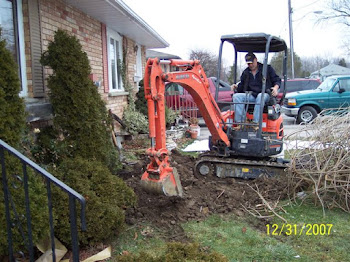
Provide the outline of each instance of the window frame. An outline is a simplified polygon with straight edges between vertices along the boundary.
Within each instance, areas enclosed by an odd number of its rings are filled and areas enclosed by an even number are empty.
[[[22,7],[22,0],[11,0],[12,4],[12,12],[13,20],[14,26],[13,24],[15,39],[16,56],[16,63],[18,67],[18,76],[20,80],[21,87],[21,91],[20,91],[18,96],[23,97],[27,96],[28,88],[27,90],[26,62],[24,36],[23,16]]]
[[[122,43],[123,37],[117,32],[107,27],[107,42],[106,40],[107,48],[108,70],[108,74],[109,92],[112,93],[120,92],[124,92],[124,87],[122,79],[122,72],[119,72],[118,67],[118,58],[122,64],[123,62],[123,50]],[[114,41],[114,45],[117,41],[119,43],[117,52],[118,56],[116,59],[115,72],[116,86],[117,87],[113,88],[113,82],[112,84],[113,79],[112,74],[112,67],[111,52],[111,48],[110,44],[112,38]],[[120,78],[120,86],[119,83],[118,78]]]
[[[143,77],[142,62],[142,52],[141,48],[142,48],[140,44],[135,44],[136,48],[137,46],[136,57],[136,62],[135,79],[136,81],[134,82],[139,82],[142,78]]]

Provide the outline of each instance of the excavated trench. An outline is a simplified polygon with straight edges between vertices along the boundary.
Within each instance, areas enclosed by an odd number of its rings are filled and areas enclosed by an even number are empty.
[[[287,177],[262,178],[251,180],[236,179],[230,178],[221,179],[214,176],[202,177],[196,177],[193,171],[196,159],[190,156],[181,155],[177,150],[173,150],[170,159],[171,165],[177,168],[184,190],[184,196],[182,199],[176,198],[171,198],[161,195],[155,195],[144,191],[140,186],[140,179],[148,162],[147,158],[143,155],[139,161],[131,167],[130,164],[122,175],[128,185],[133,188],[138,198],[138,206],[127,210],[126,215],[126,222],[130,225],[134,225],[138,223],[148,223],[169,233],[164,235],[170,240],[175,240],[184,241],[186,237],[182,230],[181,223],[192,220],[200,220],[204,219],[211,214],[222,214],[233,213],[240,216],[245,214],[243,206],[250,208],[262,204],[262,199],[251,187],[259,189],[259,193],[268,201],[277,201],[287,197]]]

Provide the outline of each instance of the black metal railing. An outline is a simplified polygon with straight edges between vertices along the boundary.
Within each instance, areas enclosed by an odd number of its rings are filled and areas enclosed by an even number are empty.
[[[8,186],[7,170],[5,162],[5,152],[7,152],[11,155],[20,160],[22,164],[22,175],[21,179],[23,183],[25,199],[24,200],[26,215],[20,217],[25,217],[27,230],[26,237],[23,229],[19,228],[20,232],[27,247],[27,253],[29,256],[30,261],[35,261],[31,221],[30,200],[28,181],[29,173],[27,169],[28,167],[34,170],[34,173],[42,176],[45,181],[47,193],[47,200],[49,216],[50,232],[52,255],[52,261],[56,261],[54,233],[54,228],[51,193],[51,184],[59,188],[66,193],[69,198],[69,208],[70,228],[72,244],[73,261],[79,261],[78,229],[77,226],[76,199],[80,202],[81,208],[81,212],[80,216],[81,222],[81,228],[84,232],[86,229],[85,212],[86,201],[82,196],[49,173],[0,139],[0,162],[2,173],[1,179],[4,195],[5,213],[6,219],[9,259],[11,262],[15,260],[12,235],[15,222],[19,220],[19,215],[13,202],[13,200]],[[23,254],[26,252],[20,252]]]

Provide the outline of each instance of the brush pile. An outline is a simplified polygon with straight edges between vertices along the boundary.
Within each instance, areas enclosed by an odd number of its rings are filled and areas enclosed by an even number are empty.
[[[307,125],[301,130],[287,137],[295,146],[290,152],[291,165],[289,169],[291,176],[290,187],[291,193],[302,198],[306,196],[311,196],[322,205],[323,209],[328,208],[337,207],[342,209],[347,212],[350,212],[350,134],[350,113],[349,109],[335,112],[327,111],[323,111],[321,117],[317,117],[312,123]]]

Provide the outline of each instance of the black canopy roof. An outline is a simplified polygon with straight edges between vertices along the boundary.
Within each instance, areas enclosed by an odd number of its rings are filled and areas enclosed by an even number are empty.
[[[286,50],[287,48],[286,44],[284,40],[278,37],[263,33],[252,33],[250,34],[243,34],[225,35],[221,37],[221,42],[226,41],[232,43],[235,47],[236,52],[252,52],[263,53],[265,52],[267,40],[271,37],[269,52],[278,52]]]

